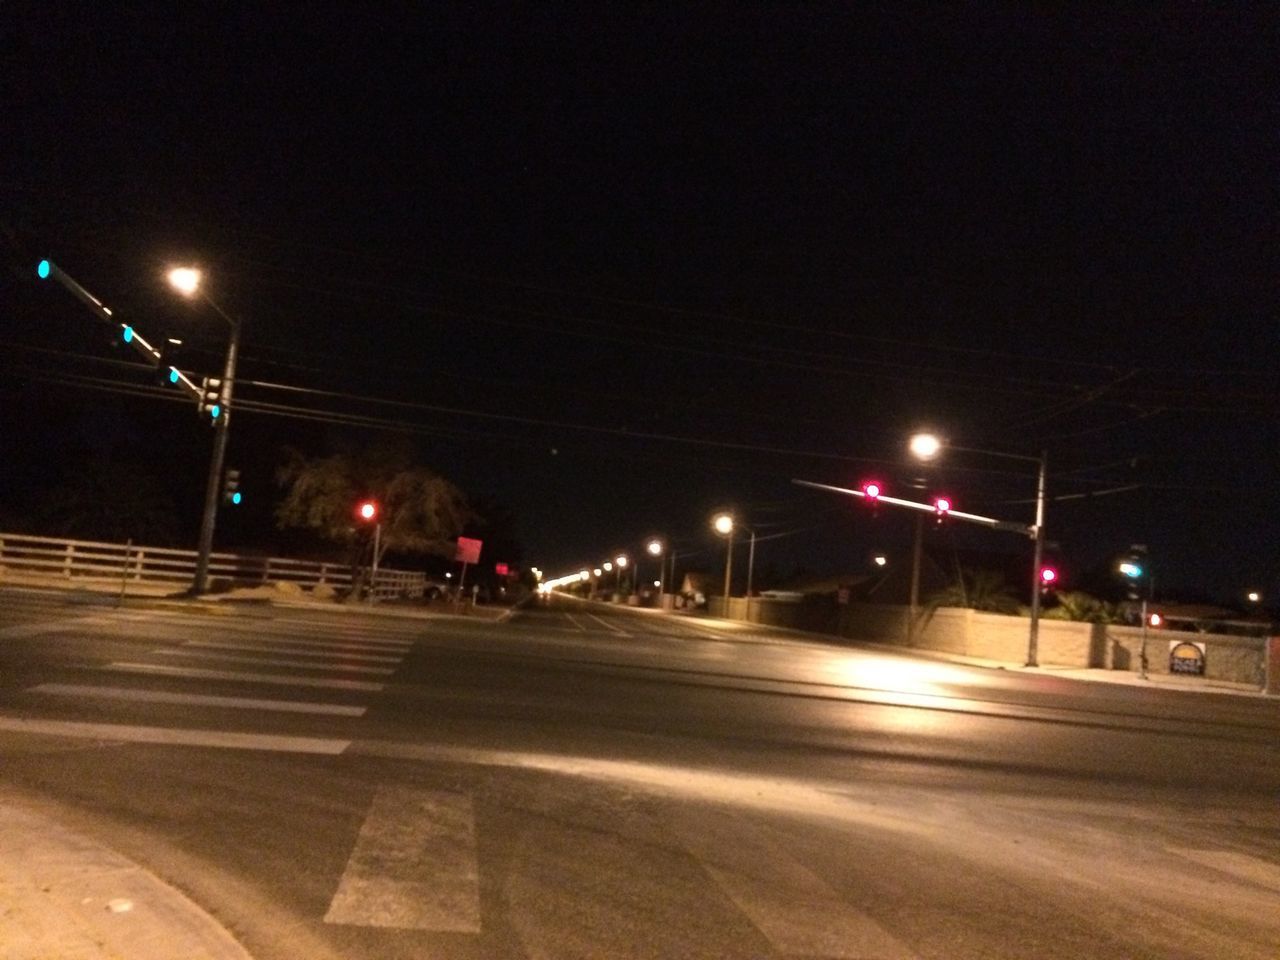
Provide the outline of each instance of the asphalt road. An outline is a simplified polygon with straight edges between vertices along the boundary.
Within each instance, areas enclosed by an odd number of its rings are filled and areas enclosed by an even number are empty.
[[[250,605],[192,609],[146,602],[117,609],[102,600],[0,590],[0,800],[38,809],[143,865],[206,909],[257,958],[787,958],[1219,958],[1276,960],[1280,946],[1280,703],[1260,698],[1154,690],[954,665],[870,648],[832,647],[761,629],[567,601],[529,607],[502,624],[435,615],[413,618]]]

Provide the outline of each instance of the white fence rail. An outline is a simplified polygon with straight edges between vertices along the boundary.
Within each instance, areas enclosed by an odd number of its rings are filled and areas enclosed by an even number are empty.
[[[71,540],[0,532],[0,571],[87,586],[113,584],[125,589],[132,584],[168,585],[176,590],[193,581],[197,551],[126,544]],[[236,587],[288,582],[311,588],[321,585],[350,589],[352,582],[351,567],[345,564],[214,552],[210,558],[209,575],[212,582],[224,581]],[[422,571],[379,569],[373,594],[380,599],[423,597],[427,578]]]

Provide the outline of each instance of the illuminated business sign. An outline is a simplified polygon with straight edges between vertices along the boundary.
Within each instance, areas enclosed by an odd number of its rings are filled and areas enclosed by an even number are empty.
[[[1176,674],[1204,676],[1207,646],[1204,642],[1181,641],[1170,641],[1169,664],[1170,673]]]

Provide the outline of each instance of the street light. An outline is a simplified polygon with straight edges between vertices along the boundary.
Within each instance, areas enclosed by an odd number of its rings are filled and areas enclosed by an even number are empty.
[[[729,614],[729,602],[734,522],[733,517],[727,513],[721,513],[714,517],[712,523],[714,530],[719,534],[727,538],[723,595],[724,599],[724,614],[727,618]]]
[[[665,562],[662,558],[664,551],[664,544],[659,538],[651,538],[646,545],[646,551],[659,562],[659,579],[654,584],[658,591],[658,604],[661,608],[664,593],[665,569]]]
[[[621,574],[628,564],[628,558],[624,555],[619,555],[615,560],[616,575],[615,588],[620,594],[621,590]]]
[[[1029,530],[1033,540],[1033,570],[1027,657],[1026,667],[1038,667],[1038,636],[1041,600],[1041,584],[1040,579],[1044,542],[1044,522],[1046,489],[1047,451],[1042,451],[1038,457],[1034,456],[945,444],[946,448],[962,452],[976,453],[1037,464],[1037,488],[1034,526]],[[944,447],[943,441],[933,433],[920,432],[910,438],[909,449],[917,459],[928,461],[939,455]]]
[[[178,267],[168,271],[167,280],[175,290],[188,299],[194,298],[197,294],[229,324],[231,331],[218,400],[218,414],[215,418],[215,434],[198,543],[196,567],[191,593],[196,596],[206,592],[216,519],[219,489],[228,437],[234,379],[241,332],[241,322],[227,313],[203,290],[201,270],[190,267]]]
[[[725,600],[725,617],[730,617],[729,604],[731,580],[731,566],[733,543],[733,533],[740,522],[730,513],[721,513],[714,517],[713,526],[717,533],[727,537],[724,596]],[[746,619],[750,621],[751,597],[753,582],[754,555],[756,534],[754,529],[747,528],[750,536],[747,585],[746,590]]]

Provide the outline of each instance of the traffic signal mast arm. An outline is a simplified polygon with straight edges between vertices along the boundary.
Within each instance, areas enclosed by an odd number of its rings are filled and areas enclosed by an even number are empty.
[[[118,320],[110,309],[51,261],[42,259],[37,269],[38,277],[54,279],[91,310],[100,319],[119,328],[123,340],[143,355],[148,362],[158,366],[163,360],[162,353],[137,332],[133,327]],[[198,402],[203,400],[205,392],[184,373],[171,365],[170,370],[170,381],[183,385]]]
[[[1034,527],[1013,521],[1006,521],[950,509],[946,513],[946,517],[977,524],[994,529],[1034,536]],[[939,512],[936,504],[921,503],[883,495],[879,495],[873,498],[875,502],[933,514]],[[797,479],[792,479],[794,484],[865,499],[869,496],[864,491]]]

